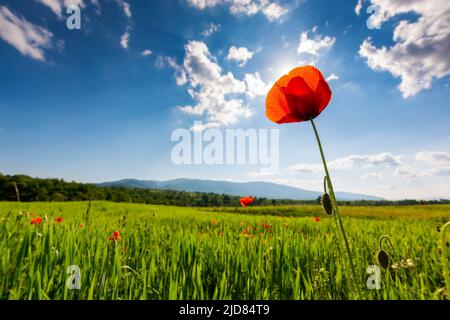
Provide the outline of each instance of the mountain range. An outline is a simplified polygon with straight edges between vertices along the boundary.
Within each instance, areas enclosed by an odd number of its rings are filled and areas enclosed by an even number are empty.
[[[252,196],[261,198],[278,199],[307,200],[314,200],[321,196],[321,192],[313,191],[267,182],[237,182],[214,180],[205,180],[180,178],[166,181],[127,179],[101,183],[96,184],[102,187],[120,187],[184,191],[191,192],[195,192],[224,194],[240,196]],[[343,201],[366,200],[383,200],[382,198],[374,196],[362,194],[343,192],[336,192],[337,199]]]

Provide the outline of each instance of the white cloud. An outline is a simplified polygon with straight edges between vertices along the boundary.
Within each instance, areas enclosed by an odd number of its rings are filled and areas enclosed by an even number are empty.
[[[244,47],[240,47],[232,46],[229,50],[227,57],[228,60],[233,60],[239,63],[238,66],[243,67],[246,63],[246,62],[252,58],[254,54],[255,53],[251,51]]]
[[[130,34],[127,30],[121,37],[120,40],[120,45],[125,49],[129,48],[128,47]]]
[[[377,173],[368,173],[362,176],[363,179],[380,179],[385,177],[386,175],[385,173],[381,172]]]
[[[270,88],[270,86],[264,82],[261,78],[259,73],[257,72],[253,74],[245,74],[244,79],[245,82],[247,87],[247,95],[252,98],[257,96],[261,96],[266,95]]]
[[[339,158],[331,161],[327,164],[329,169],[336,170],[345,170],[353,168],[356,165],[360,165],[364,167],[374,167],[378,166],[395,167],[402,165],[405,161],[404,157],[399,155],[396,156],[386,152],[377,154],[369,155],[351,155],[343,158]],[[291,172],[318,173],[323,171],[323,166],[320,164],[297,164],[287,168]]]
[[[425,162],[430,165],[449,164],[450,164],[450,154],[445,152],[436,152],[422,151],[417,153],[416,152],[415,159],[416,161]]]
[[[268,178],[276,176],[279,172],[268,170],[260,170],[258,171],[252,171],[246,174],[246,176],[253,178]]]
[[[394,167],[402,165],[405,161],[404,157],[399,155],[396,156],[386,152],[377,154],[369,155],[351,155],[347,157],[334,160],[329,163],[329,167],[332,169],[348,169],[353,167],[357,164],[364,166],[389,166]]]
[[[443,166],[445,167],[440,167],[428,169],[423,172],[423,175],[426,176],[449,176],[450,174],[450,166]]]
[[[395,44],[389,47],[383,46],[379,48],[374,46],[370,38],[364,40],[360,47],[359,55],[367,60],[368,65],[372,70],[390,72],[393,76],[402,79],[399,88],[405,98],[414,96],[421,91],[431,88],[433,80],[442,78],[450,74],[450,60],[448,56],[450,49],[450,2],[446,0],[422,1],[418,0],[408,1],[386,0],[371,0],[371,3],[378,6],[380,10],[373,20],[375,27],[381,27],[383,23],[400,14],[411,13],[419,14],[419,18],[410,21],[406,20],[401,20],[394,29],[393,38]]]
[[[117,4],[121,7],[125,16],[130,19],[131,18],[132,18],[131,8],[129,3],[123,0],[116,0]]]
[[[141,55],[145,57],[148,56],[152,55],[153,52],[151,50],[147,49],[146,49],[142,51]]]
[[[244,15],[251,16],[260,13],[264,14],[269,21],[273,21],[279,19],[287,13],[288,13],[289,9],[281,5],[277,2],[270,0],[187,0],[188,4],[200,10],[213,7],[219,4],[223,4],[229,7],[230,13],[234,15]]]
[[[198,9],[202,10],[208,7],[213,7],[222,1],[220,0],[187,0],[188,4],[189,4],[192,6],[197,8]]]
[[[127,49],[128,49],[129,45],[130,34],[132,27],[132,17],[131,8],[129,3],[123,0],[116,0],[116,2],[122,9],[123,13],[128,20],[128,21],[125,32],[122,35],[120,39],[120,44],[122,48]]]
[[[415,160],[426,164],[433,167],[426,170],[422,172],[422,176],[445,176],[450,175],[450,154],[445,152],[436,152],[422,151],[415,154]]]
[[[287,167],[289,172],[304,173],[318,173],[324,170],[322,165],[320,164],[313,164],[301,163],[303,164],[298,164]]]
[[[209,122],[205,124],[201,123],[194,123],[194,125],[189,129],[194,132],[203,131],[212,128],[218,128],[222,125],[221,124],[220,122]]]
[[[262,93],[261,86],[262,81],[258,73],[251,75],[246,75],[243,81],[236,79],[231,72],[224,72],[217,62],[216,58],[210,53],[208,48],[204,42],[198,41],[189,41],[185,47],[186,53],[182,65],[178,65],[174,59],[170,58],[166,58],[167,62],[176,72],[176,80],[178,85],[182,85],[189,84],[188,92],[192,98],[196,101],[196,105],[181,106],[180,109],[185,113],[197,116],[207,115],[206,127],[216,127],[233,124],[242,118],[246,118],[251,116],[252,112],[248,104],[248,98]],[[191,128],[193,131],[197,128]]]
[[[201,33],[202,36],[207,37],[220,30],[221,27],[220,24],[218,24],[210,23],[210,24],[207,29],[202,32]]]
[[[331,48],[334,44],[337,38],[327,36],[323,36],[316,33],[316,28],[312,29],[313,37],[311,38],[308,37],[308,31],[302,32],[300,36],[300,42],[297,51],[300,54],[308,54],[314,57],[319,56],[322,52],[327,50]]]
[[[360,15],[361,10],[364,4],[364,0],[358,0],[358,1],[355,7],[355,13],[358,15]]]
[[[30,57],[34,59],[44,61],[45,57],[44,49],[50,48],[52,45],[51,41],[53,36],[51,32],[44,28],[33,24],[26,20],[24,17],[16,15],[7,8],[3,6],[0,6],[0,38],[7,42],[15,48],[22,54]]]
[[[85,7],[83,0],[35,0],[46,6],[58,16],[58,18],[62,18],[65,12],[66,8],[72,5],[75,5],[81,8]]]
[[[288,13],[288,9],[275,2],[271,3],[262,9],[263,12],[268,19],[269,21],[273,21],[279,19],[284,15]]]
[[[409,180],[415,179],[418,175],[417,170],[415,167],[408,165],[403,165],[395,169],[395,171],[394,174],[399,177]]]
[[[339,75],[338,77],[335,73],[332,73],[328,78],[327,76],[326,81],[330,82],[329,81],[337,80],[339,79]]]
[[[187,83],[188,79],[187,78],[186,72],[183,67],[178,65],[174,59],[170,57],[167,57],[166,59],[169,66],[173,68],[176,72],[176,82],[178,86],[181,86]],[[165,64],[164,63],[164,58],[162,57],[158,57],[161,58],[161,65]]]

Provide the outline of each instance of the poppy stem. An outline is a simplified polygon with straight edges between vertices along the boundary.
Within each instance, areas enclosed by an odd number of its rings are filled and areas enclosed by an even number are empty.
[[[343,225],[334,191],[331,180],[328,170],[322,146],[318,132],[314,123],[313,119],[310,119],[317,140],[324,168],[329,191],[330,195],[333,205],[336,218],[336,222],[339,229],[342,235],[344,240],[350,267],[352,274],[350,277],[354,286],[354,277],[356,274],[356,270],[353,261],[352,253],[351,252],[349,242]],[[356,286],[357,291],[359,295],[359,286]]]

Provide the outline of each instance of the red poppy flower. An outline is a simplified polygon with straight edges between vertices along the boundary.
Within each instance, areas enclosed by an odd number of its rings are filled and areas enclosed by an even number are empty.
[[[55,220],[55,222],[59,223],[63,221],[63,218],[61,217],[57,217]]]
[[[120,235],[119,231],[114,231],[112,236],[108,238],[108,239],[112,241],[116,240],[116,241],[121,239],[122,237]]]
[[[84,224],[80,224],[79,227],[82,228],[84,227]]]
[[[241,198],[240,201],[241,206],[245,207],[252,204],[254,202],[254,198],[252,197],[243,197],[245,198]]]
[[[30,224],[41,224],[42,222],[42,218],[43,217],[39,216],[35,218],[32,218],[30,222],[32,223]]]
[[[319,217],[315,217],[314,220],[315,222],[319,222],[320,220],[320,218]]]
[[[331,99],[332,93],[328,85],[321,72],[313,66],[296,67],[278,80],[269,92],[266,99],[266,115],[270,120],[279,124],[306,121],[316,118],[326,107]]]

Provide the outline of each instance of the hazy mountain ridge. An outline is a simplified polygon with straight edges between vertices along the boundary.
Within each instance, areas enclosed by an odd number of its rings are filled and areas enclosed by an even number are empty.
[[[115,181],[100,183],[96,185],[106,187],[116,186],[135,188],[171,190],[193,192],[198,192],[224,194],[243,196],[249,195],[261,198],[303,200],[313,200],[321,196],[321,192],[313,191],[267,182],[247,182],[243,183],[227,181],[191,179],[180,178],[166,181],[127,179]],[[344,192],[336,192],[336,197],[340,200],[383,200],[383,198],[369,195]]]

